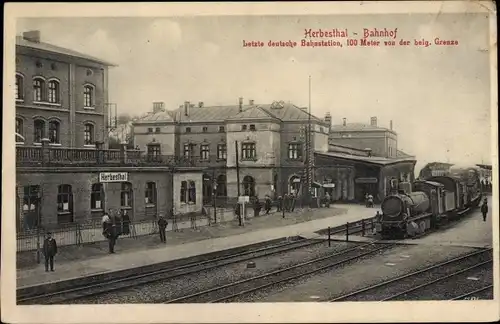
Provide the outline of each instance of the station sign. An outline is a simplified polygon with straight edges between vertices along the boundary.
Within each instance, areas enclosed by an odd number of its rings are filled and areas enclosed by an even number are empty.
[[[251,197],[247,196],[239,196],[238,199],[238,203],[240,204],[249,203],[250,199],[249,198]]]
[[[103,183],[118,182],[127,182],[128,180],[128,172],[103,172],[99,173],[99,182]]]
[[[335,188],[335,184],[333,183],[324,183],[323,186],[325,188]]]

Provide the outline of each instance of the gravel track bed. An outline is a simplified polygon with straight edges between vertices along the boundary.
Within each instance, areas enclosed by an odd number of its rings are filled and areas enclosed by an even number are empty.
[[[395,295],[417,286],[424,284],[439,278],[469,267],[481,262],[491,259],[492,255],[491,251],[485,252],[466,259],[465,259],[440,267],[396,281],[355,295],[344,298],[340,301],[378,301]]]
[[[114,292],[102,294],[97,296],[91,296],[68,302],[72,304],[94,304],[117,303],[157,303],[187,295],[239,280],[255,276],[280,269],[351,247],[355,243],[344,243],[336,242],[329,248],[326,242],[309,246],[264,257],[259,257],[252,259],[256,264],[256,268],[246,268],[247,264],[250,260],[244,261],[170,279],[167,279],[156,282]]]
[[[420,247],[411,245],[402,245],[379,253],[370,257],[365,257],[333,270],[326,270],[290,283],[275,286],[273,289],[267,289],[237,300],[243,302],[260,302],[307,301],[311,302],[328,301],[333,298],[373,285],[429,267],[437,263],[430,258],[424,258],[420,260],[418,266],[413,266],[409,268],[392,268],[390,274],[382,273],[377,277],[364,276],[364,271],[371,268],[375,269],[392,256],[406,254],[419,253]],[[451,250],[446,247],[435,247],[436,253],[447,253],[445,258],[439,259],[439,263],[447,261],[469,253],[476,250],[469,248],[455,248]],[[322,298],[312,300],[300,298],[296,300],[290,295],[296,295],[305,296],[319,294]],[[322,292],[319,288],[311,290],[311,285],[314,287],[324,287]],[[342,284],[343,280],[348,283]]]
[[[313,274],[306,275],[302,277],[285,282],[281,283],[253,292],[240,296],[226,300],[227,303],[260,302],[264,298],[270,295],[298,285],[306,282],[312,278],[327,273],[333,273],[342,269],[362,262],[367,259],[373,258],[374,256],[383,254],[392,249],[397,248],[397,246],[393,246],[361,257],[347,262],[340,265],[334,266],[334,269],[330,268],[319,271]],[[367,251],[368,251],[368,248],[363,248]]]
[[[493,283],[493,263],[489,263],[462,273],[408,293],[393,299],[390,301],[405,300],[449,300],[476,290],[491,284]],[[469,277],[473,277],[480,280],[470,280]]]

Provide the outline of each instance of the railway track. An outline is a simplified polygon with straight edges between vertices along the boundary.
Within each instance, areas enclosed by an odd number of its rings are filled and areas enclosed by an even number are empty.
[[[492,267],[492,249],[488,248],[461,256],[448,261],[437,264],[424,269],[401,276],[343,295],[334,298],[328,301],[378,301],[401,300],[417,300],[428,299],[437,300],[429,297],[434,295],[436,290],[444,283],[448,284],[466,277],[471,273]],[[482,283],[478,281],[475,285],[472,281],[464,288],[459,289],[459,294],[465,294],[456,298],[464,299],[470,295],[487,289],[489,287],[476,287]],[[462,289],[475,289],[471,292],[469,290],[466,294]],[[445,299],[454,299],[452,296]]]
[[[226,254],[221,252],[221,256],[216,256],[201,261],[199,260],[178,265],[168,266],[168,264],[161,268],[153,267],[149,270],[138,270],[138,273],[130,271],[126,275],[114,277],[112,275],[102,280],[95,280],[90,282],[67,288],[59,289],[55,291],[38,291],[27,294],[17,294],[17,304],[21,305],[34,304],[57,304],[66,303],[83,298],[105,294],[111,292],[117,292],[121,290],[171,279],[244,261],[289,251],[317,244],[325,243],[321,240],[305,239],[264,247],[238,253]],[[331,228],[331,234],[346,233],[346,224]],[[348,228],[349,232],[355,233],[361,231],[361,225],[358,223],[349,224]]]
[[[190,263],[175,267],[166,267],[162,269],[143,273],[138,273],[122,278],[93,283],[79,287],[72,288],[54,292],[44,293],[26,297],[20,296],[17,300],[17,304],[55,304],[98,295],[142,285],[153,283],[162,280],[167,280],[235,263],[276,254],[317,244],[325,243],[323,241],[305,239],[257,249],[236,254],[222,256],[214,259]]]
[[[374,253],[386,250],[396,245],[394,244],[385,244],[381,245],[372,243],[361,245],[354,248],[344,250],[328,256],[319,258],[283,269],[224,285],[166,301],[164,303],[211,303],[228,302],[235,298],[273,286],[282,283],[286,282],[327,269],[345,264],[349,262]]]

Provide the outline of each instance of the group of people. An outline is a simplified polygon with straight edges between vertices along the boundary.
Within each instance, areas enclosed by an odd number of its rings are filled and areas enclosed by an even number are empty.
[[[130,218],[126,210],[122,210],[121,213],[112,209],[109,209],[108,212],[105,212],[102,218],[103,235],[108,241],[109,249],[109,253],[115,253],[114,248],[117,240],[120,235],[130,235]]]

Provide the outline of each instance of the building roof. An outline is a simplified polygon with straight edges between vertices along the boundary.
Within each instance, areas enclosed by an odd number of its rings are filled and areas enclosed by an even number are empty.
[[[415,162],[415,160],[411,158],[389,158],[373,156],[364,156],[354,155],[346,153],[334,152],[315,152],[315,154],[323,155],[332,157],[337,158],[346,159],[354,161],[367,163],[379,165],[387,165],[402,162]]]
[[[228,120],[233,120],[252,119],[277,119],[274,115],[270,114],[270,113],[259,106],[254,106],[249,108],[248,108],[237,114],[228,118],[225,119]]]
[[[150,112],[144,116],[140,117],[137,121],[154,123],[155,122],[173,122],[174,120],[173,116],[168,112],[164,111],[159,111],[161,112],[154,113]]]
[[[368,150],[364,149],[360,149],[356,147],[348,145],[342,144],[342,145],[334,143],[331,143],[334,141],[329,141],[329,151],[332,152],[337,152],[346,153],[354,155],[364,156],[368,156]]]
[[[482,169],[492,170],[492,165],[482,164],[476,164],[476,166]]]
[[[427,163],[423,168],[424,169],[428,168],[437,169],[441,170],[448,169],[452,166],[454,165],[454,164],[439,162],[429,162],[431,163]]]
[[[218,106],[206,106],[202,107],[194,106],[189,108],[189,116],[185,116],[184,107],[180,107],[172,111],[167,111],[167,114],[173,117],[173,121],[182,122],[223,122],[226,120],[232,120],[252,118],[275,118],[281,121],[289,122],[292,121],[307,121],[309,118],[309,113],[290,103],[283,103],[282,107],[278,108],[274,108],[272,104],[265,104],[243,105],[241,113],[238,104],[234,105]],[[163,111],[156,113],[151,113],[144,117],[138,118],[137,123],[152,121],[171,121]],[[326,122],[311,114],[311,120],[323,123]]]
[[[397,158],[414,158],[415,156],[408,154],[401,150],[397,150],[396,154]]]
[[[116,64],[110,63],[98,58],[69,49],[42,42],[37,42],[29,41],[25,39],[21,36],[16,36],[16,45],[19,46],[55,53],[70,56],[79,58],[87,60],[104,65],[109,66],[116,66]]]
[[[331,126],[331,131],[333,132],[346,131],[386,131],[394,133],[396,132],[387,128],[377,126],[373,126],[368,124],[360,123],[348,123],[344,126],[343,124],[336,124]]]

